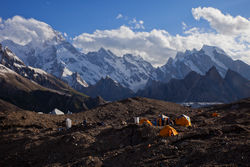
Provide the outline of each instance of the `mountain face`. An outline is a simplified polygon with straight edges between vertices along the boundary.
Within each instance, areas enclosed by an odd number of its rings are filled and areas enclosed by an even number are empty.
[[[250,81],[249,81],[237,73],[229,69],[226,74],[225,79],[225,80],[232,89],[235,96],[236,95],[237,95],[237,99],[239,99],[243,97],[249,97],[250,93]]]
[[[71,86],[76,89],[79,89],[81,85],[81,87],[87,87],[89,83],[92,85],[99,81],[102,78],[109,76],[114,80],[118,81],[122,85],[135,91],[144,86],[149,78],[151,78],[154,71],[154,69],[151,64],[145,61],[140,57],[129,54],[124,55],[123,57],[119,57],[115,55],[110,51],[102,48],[97,52],[90,52],[86,54],[81,53],[76,49],[68,42],[64,40],[53,42],[42,43],[40,47],[33,47],[32,43],[24,46],[15,43],[9,40],[4,40],[2,44],[9,47],[24,63],[30,66],[42,69],[47,72],[67,82]]]
[[[143,88],[147,83],[148,80],[155,80],[167,83],[169,81],[173,78],[179,79],[183,79],[189,72],[194,71],[202,75],[204,75],[214,65],[223,78],[226,74],[227,70],[230,69],[241,74],[245,78],[250,79],[250,66],[239,60],[235,61],[230,58],[222,49],[215,47],[204,45],[201,50],[195,50],[189,51],[188,49],[185,53],[179,52],[174,59],[170,58],[166,64],[161,67],[155,68],[149,63],[144,60],[140,57],[127,54],[122,57],[119,57],[115,55],[110,51],[103,48],[96,52],[90,52],[86,54],[81,53],[71,44],[57,34],[55,35],[59,36],[52,41],[45,41],[39,45],[30,43],[23,46],[15,43],[9,40],[6,40],[2,42],[4,46],[8,46],[26,65],[42,69],[47,72],[63,80],[75,89],[80,90],[96,83],[102,78],[109,76],[114,80],[118,82],[123,86],[136,91]]]
[[[105,102],[99,97],[93,99],[86,96],[77,92],[65,83],[55,77],[40,69],[27,66],[8,48],[4,48],[0,44],[0,84],[1,88],[0,93],[0,98],[10,102],[16,105],[21,108],[26,109],[45,112],[46,113],[50,112],[53,108],[59,108],[66,112],[69,110],[73,112],[78,112],[83,111],[101,104]],[[80,81],[79,76],[76,74],[73,76]],[[77,82],[74,84],[78,84]]]
[[[124,99],[130,97],[134,96],[134,92],[128,88],[123,87],[123,86],[116,81],[112,80],[111,78],[107,76],[106,78],[103,78],[96,83],[95,85],[91,85],[88,87],[83,89],[81,92],[83,92],[88,95],[92,97],[101,96],[105,100],[112,101]]]
[[[11,50],[6,47],[7,48],[3,48],[0,43],[0,64],[1,64],[10,69],[14,71],[20,75],[41,85],[47,88],[58,90],[67,93],[74,90],[73,89],[65,83],[58,79],[54,76],[40,69],[31,67],[30,66],[26,66],[23,61],[20,60]]]
[[[68,93],[63,92],[46,88],[28,79],[23,77],[12,70],[1,64],[0,65],[0,99],[4,100],[13,104],[23,109],[34,111],[48,113],[54,108],[58,108],[66,113],[69,109],[72,112],[78,112],[87,110],[96,106],[104,103],[104,101],[98,97],[98,98],[94,99],[81,95],[82,94],[72,92]]]
[[[206,75],[205,74],[210,68],[214,66],[218,71],[223,78],[226,74],[227,70],[230,69],[236,72],[241,74],[244,78],[250,79],[250,66],[241,61],[237,60],[235,61],[230,58],[223,50],[217,47],[204,45],[199,52],[195,49],[191,51],[187,50],[185,53],[179,52],[177,54],[175,58],[174,59],[170,58],[167,63],[163,66],[156,69],[157,80],[164,82],[168,82],[171,78],[183,79],[190,71],[194,71],[202,75]]]
[[[204,76],[192,71],[185,78],[180,80],[176,79],[172,79],[167,83],[156,81],[151,82],[145,89],[137,92],[137,96],[140,96],[152,98],[164,100],[176,102],[229,102],[250,96],[250,81],[244,78],[239,74],[231,70],[227,71],[225,78],[222,78],[218,71],[215,67],[212,67]]]
[[[46,41],[42,43],[38,44],[33,44],[32,42],[26,45],[19,45],[10,40],[6,40],[2,41],[2,45],[8,47],[14,53],[28,66],[29,66],[41,69],[57,77],[58,78],[63,80],[73,87],[75,86],[78,87],[80,86],[85,87],[89,85],[86,82],[78,77],[74,77],[77,75],[76,71],[72,72],[66,68],[66,64],[72,63],[77,60],[71,57],[78,56],[79,52],[70,44],[63,39],[59,34],[56,34],[58,37],[51,41]],[[63,57],[63,56],[67,55],[67,58]]]

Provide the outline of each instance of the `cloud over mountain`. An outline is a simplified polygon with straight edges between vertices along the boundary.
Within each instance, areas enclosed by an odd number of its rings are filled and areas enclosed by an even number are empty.
[[[52,27],[45,23],[32,18],[28,19],[26,19],[20,16],[15,16],[12,18],[10,18],[1,22],[0,23],[0,41],[7,40],[11,40],[16,43],[18,44],[25,45],[31,42],[34,44],[37,43],[41,43],[45,41],[51,40],[56,37],[57,32],[51,28]]]
[[[157,66],[165,64],[169,57],[174,57],[177,51],[184,51],[188,48],[190,50],[194,48],[199,49],[205,44],[219,47],[226,51],[233,59],[240,59],[250,64],[250,51],[249,47],[250,39],[250,20],[241,16],[232,16],[228,14],[223,14],[220,10],[210,7],[199,8],[192,8],[192,13],[195,20],[205,19],[209,23],[210,27],[207,31],[200,27],[191,27],[188,22],[182,22],[183,28],[183,33],[174,35],[163,29],[153,29],[149,31],[143,30],[144,26],[144,22],[141,20],[131,20],[131,24],[123,25],[116,29],[96,30],[92,33],[83,33],[73,38],[72,43],[73,41],[74,46],[80,49],[84,52],[95,51],[102,47],[109,49],[116,54],[120,56],[126,53],[130,53],[141,56],[155,66]],[[26,19],[20,16],[15,16],[6,20],[0,19],[0,42],[7,39],[11,40],[18,44],[25,45],[31,42],[38,45],[43,43],[45,41],[56,41],[58,38],[63,39],[62,34],[54,30],[47,24],[41,21],[36,20],[32,18]],[[120,18],[125,16],[120,14],[116,16]]]
[[[97,30],[92,33],[84,33],[74,38],[73,42],[76,47],[80,48],[85,52],[96,50],[102,47],[108,48],[119,55],[126,53],[139,54],[146,60],[150,62],[155,66],[164,64],[169,57],[173,57],[177,51],[183,51],[187,49],[194,49],[192,48],[200,49],[204,44],[217,46],[224,49],[233,59],[241,59],[250,64],[250,57],[249,59],[250,51],[249,47],[250,21],[246,18],[239,16],[234,17],[228,14],[224,14],[219,10],[211,7],[205,8],[198,7],[192,9],[193,18],[199,21],[201,17],[210,23],[210,30],[206,32],[201,28],[197,27],[190,27],[185,24],[185,28],[183,30],[183,34],[171,35],[168,31],[164,30],[154,29],[148,32],[146,31],[135,31],[131,28],[124,25],[116,29],[106,30]]]

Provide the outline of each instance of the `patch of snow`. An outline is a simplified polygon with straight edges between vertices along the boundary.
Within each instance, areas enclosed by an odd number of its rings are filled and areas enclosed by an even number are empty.
[[[44,75],[48,75],[46,74],[48,73],[43,70],[38,68],[33,68],[35,67],[28,66],[28,68],[29,68],[35,72],[36,73]]]
[[[191,68],[191,70],[196,72],[200,74],[203,74],[200,70],[191,60],[188,60],[183,63],[185,64]]]
[[[77,78],[77,82],[84,87],[88,87],[89,85],[83,80],[79,78]]]
[[[65,67],[63,70],[62,77],[65,77],[70,76],[74,73],[72,72],[67,68]]]
[[[218,51],[216,52],[219,53],[225,54],[225,53],[222,49],[216,48],[218,47],[204,45],[201,50],[203,50],[207,56],[208,55],[211,59],[211,60],[219,66],[226,70],[227,70],[227,67],[221,62],[216,59],[215,60],[215,56],[214,51]]]
[[[13,65],[18,68],[22,68],[26,66],[22,65],[21,65],[14,62],[14,64]]]

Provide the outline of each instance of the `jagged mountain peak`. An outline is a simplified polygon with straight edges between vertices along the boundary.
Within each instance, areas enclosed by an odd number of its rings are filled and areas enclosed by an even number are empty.
[[[235,61],[229,56],[221,49],[219,47],[213,46],[204,45],[200,50],[193,49],[192,51],[188,50],[184,52],[179,52],[177,53],[175,58],[173,59],[170,58],[167,63],[158,69],[156,69],[156,76],[157,80],[164,82],[168,82],[171,78],[183,79],[190,71],[194,71],[202,75],[205,75],[208,70],[214,66],[218,70],[219,74],[223,77],[225,76],[227,71],[229,68],[239,73],[246,78],[250,79],[250,66],[240,61]]]
[[[233,80],[238,81],[236,80],[241,81],[243,80],[246,81],[248,80],[242,76],[238,73],[230,69],[229,68],[225,76],[225,80]]]
[[[210,56],[215,54],[214,53],[214,52],[218,52],[217,53],[226,55],[225,51],[224,50],[220,48],[215,46],[203,45],[203,46],[200,51],[204,51],[205,53],[206,54]]]
[[[132,54],[124,54],[123,57],[123,59],[128,60],[139,61],[137,62],[141,61],[145,61],[142,57],[138,55],[136,56]]]
[[[211,78],[215,80],[222,80],[223,79],[219,73],[215,66],[211,66],[213,67],[209,69],[206,73],[205,77]]]
[[[25,65],[22,60],[21,60],[7,47],[2,48],[2,46],[0,43],[0,63],[8,67],[9,68],[10,68],[15,65],[16,66],[25,66]]]
[[[120,100],[125,98],[133,96],[134,92],[128,88],[124,87],[116,81],[107,75],[106,77],[102,77],[97,83],[88,87],[84,89],[84,92],[88,95],[92,97],[95,97],[100,95],[102,97],[106,100],[112,101],[116,100]]]
[[[112,79],[108,74],[106,77],[102,77],[96,84],[98,85],[99,84],[106,84],[113,85],[117,87],[121,87],[121,86],[117,81]]]
[[[186,75],[184,79],[193,78],[200,77],[201,75],[194,71],[189,72],[187,75]]]
[[[113,58],[117,56],[115,55],[114,54],[114,53],[109,50],[104,49],[106,48],[101,47],[97,52],[92,52],[96,54],[95,55],[99,56],[108,57],[112,57]]]

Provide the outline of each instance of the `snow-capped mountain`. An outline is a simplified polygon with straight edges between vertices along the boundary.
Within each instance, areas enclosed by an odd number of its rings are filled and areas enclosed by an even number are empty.
[[[119,57],[114,54],[110,51],[103,48],[95,52],[90,52],[86,54],[82,53],[63,37],[61,33],[53,29],[52,27],[45,23],[32,19],[27,20],[19,16],[16,16],[6,22],[1,28],[0,41],[3,46],[7,46],[25,65],[41,69],[65,81],[71,86],[79,91],[83,87],[96,84],[101,78],[105,78],[107,76],[118,82],[124,87],[131,88],[135,93],[138,89],[142,89],[146,85],[148,80],[154,80],[167,82],[172,78],[183,79],[190,71],[194,71],[200,74],[204,75],[212,66],[216,67],[221,75],[224,76],[229,68],[239,73],[246,78],[250,80],[250,66],[239,60],[235,61],[230,58],[222,49],[204,45],[201,50],[186,51],[185,53],[179,52],[174,59],[170,58],[164,66],[155,69],[151,64],[140,57],[129,54]]]
[[[164,81],[162,82],[167,82],[172,78],[183,79],[190,71],[194,71],[202,75],[204,75],[212,66],[216,67],[216,68],[222,77],[224,77],[226,73],[227,70],[230,69],[239,73],[243,76],[248,79],[250,79],[250,66],[239,60],[234,61],[234,60],[227,55],[223,50],[217,47],[204,45],[199,51],[195,49],[191,50],[193,51],[188,50],[184,53],[179,51],[174,59],[170,58],[167,63],[163,66],[156,69],[157,80]]]
[[[58,90],[62,92],[67,93],[71,91],[73,89],[70,87],[65,83],[60,80],[54,76],[38,68],[34,68],[30,66],[26,66],[11,50],[6,47],[4,48],[3,48],[0,43],[0,64],[14,71],[18,74],[26,78],[47,88]]]
[[[151,78],[154,70],[153,66],[138,56],[134,56],[130,54],[127,54],[122,57],[119,57],[113,54],[111,51],[102,48],[97,52],[91,52],[85,55],[84,56],[84,60],[80,63],[82,66],[82,73],[79,72],[80,75],[85,77],[84,78],[88,83],[93,84],[100,80],[101,78],[105,78],[107,76],[118,82],[122,85],[131,89],[135,91],[144,86],[149,78]]]
[[[8,48],[14,52],[26,65],[41,69],[49,73],[54,75],[59,78],[67,82],[70,86],[75,87],[80,86],[87,87],[88,85],[85,81],[80,78],[78,74],[74,71],[73,72],[67,69],[66,65],[73,62],[74,61],[76,61],[76,57],[80,54],[73,46],[61,38],[58,38],[61,40],[56,40],[52,42],[51,41],[47,41],[39,46],[39,48],[36,44],[35,46],[31,43],[28,44],[23,46],[15,43],[12,41],[8,40],[4,40],[2,43],[3,46],[8,46]]]
[[[144,86],[149,78],[152,78],[152,75],[155,69],[152,65],[144,60],[140,57],[129,54],[124,55],[123,57],[119,57],[115,55],[110,51],[103,48],[96,52],[90,52],[86,54],[81,53],[68,42],[64,40],[57,41],[57,44],[48,42],[40,47],[33,48],[31,44],[23,46],[17,44],[10,40],[6,40],[1,43],[5,46],[8,46],[19,58],[23,60],[24,63],[37,68],[40,68],[46,71],[67,82],[72,87],[77,89],[77,85],[79,86],[87,87],[89,83],[92,85],[99,81],[102,78],[109,76],[114,80],[115,80],[125,87],[127,87],[135,91]]]

